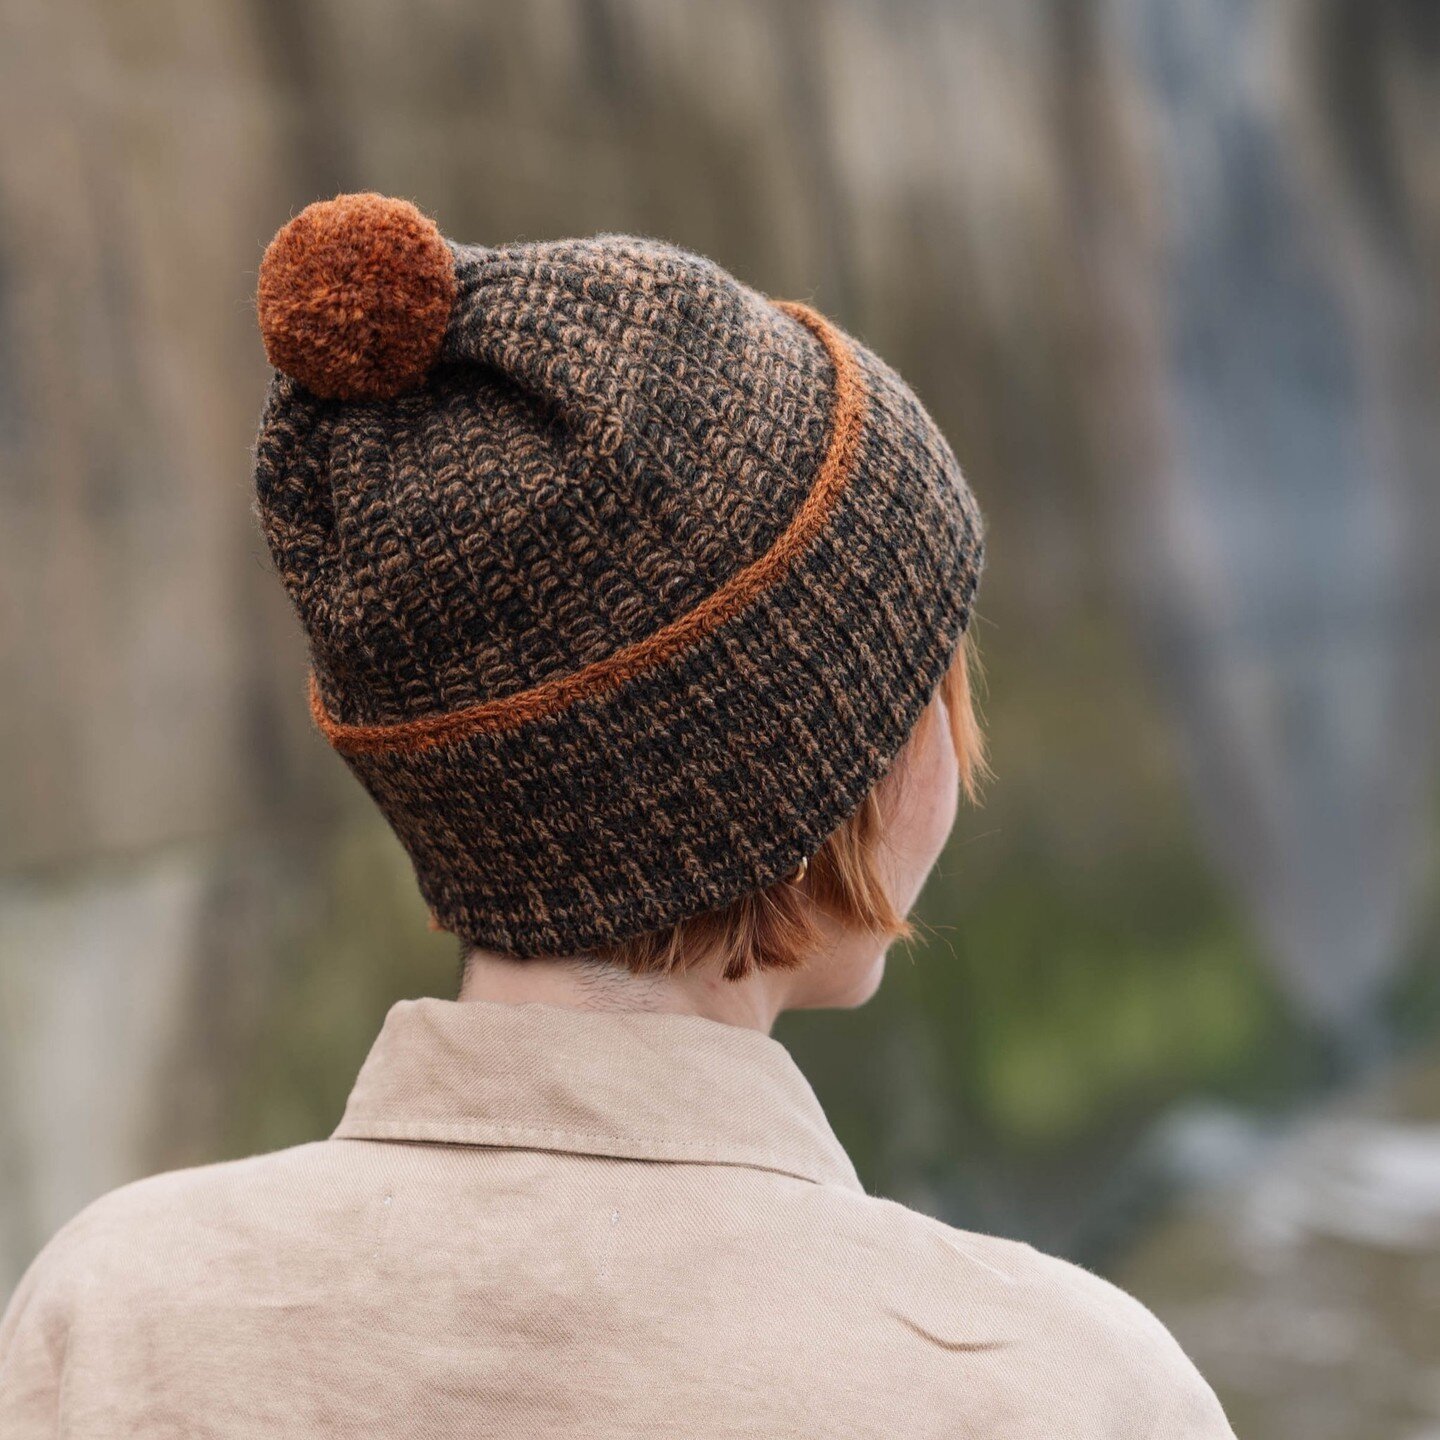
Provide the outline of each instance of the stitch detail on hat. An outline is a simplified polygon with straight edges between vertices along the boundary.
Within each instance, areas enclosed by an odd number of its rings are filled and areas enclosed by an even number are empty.
[[[826,522],[856,466],[867,401],[865,379],[846,339],[823,316],[799,302],[776,301],[777,306],[812,332],[825,349],[834,370],[832,409],[827,449],[810,492],[775,543],[694,607],[651,634],[569,674],[554,677],[528,689],[457,710],[386,724],[358,725],[341,722],[329,712],[312,669],[309,678],[309,702],[314,723],[338,752],[347,755],[420,752],[477,734],[506,731],[561,712],[577,702],[616,691],[637,676],[687,651],[736,615],[777,582]]]

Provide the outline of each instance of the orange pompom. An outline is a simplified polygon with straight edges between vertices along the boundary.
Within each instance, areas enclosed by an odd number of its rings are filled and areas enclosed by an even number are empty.
[[[321,397],[352,400],[390,398],[421,385],[441,348],[455,294],[453,254],[433,222],[408,202],[363,192],[311,204],[279,231],[267,248],[260,267],[256,307],[269,363]]]

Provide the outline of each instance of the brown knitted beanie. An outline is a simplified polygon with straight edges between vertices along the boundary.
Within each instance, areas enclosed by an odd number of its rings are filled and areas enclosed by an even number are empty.
[[[902,746],[952,660],[969,616],[982,558],[981,518],[949,448],[914,395],[884,363],[806,306],[770,301],[705,259],[657,241],[620,236],[487,247],[451,244],[408,202],[354,194],[310,206],[278,233],[262,261],[258,300],[267,355],[275,366],[255,451],[259,515],[277,568],[310,636],[312,714],[397,830],[438,923],[475,944],[523,955],[583,952],[720,907],[787,874],[859,804]]]

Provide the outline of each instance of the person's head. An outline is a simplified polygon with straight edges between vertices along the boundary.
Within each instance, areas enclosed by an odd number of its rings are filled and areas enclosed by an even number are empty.
[[[277,234],[262,262],[258,303],[273,379],[255,452],[258,508],[272,554],[310,637],[313,718],[376,800],[409,853],[434,922],[473,949],[521,958],[590,955],[628,974],[792,975],[788,1004],[848,1004],[866,998],[952,823],[957,788],[972,789],[984,763],[970,693],[968,628],[984,550],[979,512],[947,444],[914,395],[880,359],[806,306],[768,300],[702,258],[659,242],[620,236],[486,248],[451,244],[411,205],[367,194],[311,206]]]

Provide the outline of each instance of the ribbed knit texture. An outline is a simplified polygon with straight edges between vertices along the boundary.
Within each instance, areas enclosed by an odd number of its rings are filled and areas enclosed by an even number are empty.
[[[980,518],[949,447],[912,393],[883,362],[816,316],[774,304],[703,258],[652,240],[607,236],[493,248],[453,245],[455,298],[436,364],[417,389],[388,399],[326,399],[277,374],[265,405],[255,461],[259,512],[278,569],[310,637],[316,717],[398,832],[439,923],[475,943],[524,955],[581,951],[718,907],[787,873],[854,809],[900,748],[951,661],[969,614],[981,562]]]

